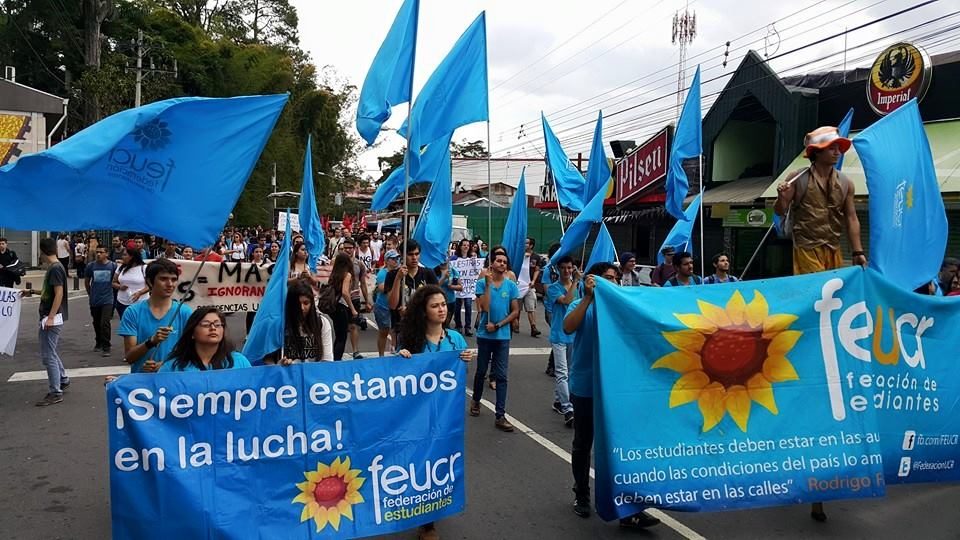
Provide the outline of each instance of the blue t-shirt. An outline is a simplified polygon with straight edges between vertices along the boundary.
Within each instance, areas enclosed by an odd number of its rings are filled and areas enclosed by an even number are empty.
[[[458,331],[447,329],[444,336],[437,345],[427,341],[421,353],[425,353],[451,351],[459,351],[466,350],[468,347],[464,338]]]
[[[566,334],[563,330],[563,321],[571,304],[565,305],[556,301],[567,295],[567,290],[563,283],[558,281],[553,283],[547,288],[545,304],[550,306],[552,314],[550,334],[550,343],[569,344],[573,343],[576,333],[572,334]],[[580,295],[575,291],[575,299]]]
[[[690,283],[685,285],[679,282],[676,275],[669,279],[664,283],[663,287],[684,286],[688,286],[699,285],[703,283],[703,280],[699,276],[695,275],[690,275]],[[677,285],[672,284],[674,279],[677,279]]]
[[[84,277],[91,279],[89,298],[89,304],[95,307],[99,306],[112,305],[114,302],[112,283],[113,275],[117,267],[114,262],[110,261],[106,263],[93,262],[85,267]]]
[[[380,292],[379,286],[385,284],[386,277],[388,272],[387,268],[382,268],[377,272],[376,279],[376,285],[374,295],[374,304],[379,307],[389,310],[389,305],[388,294],[385,292]]]
[[[516,283],[504,277],[502,284],[498,287],[492,286],[490,292],[489,313],[485,313],[481,316],[480,325],[476,337],[493,340],[511,340],[511,325],[505,325],[491,333],[486,330],[486,323],[491,322],[495,324],[508,316],[511,311],[511,302],[515,300],[519,294],[519,289]],[[478,297],[485,293],[485,280],[479,278],[476,283],[476,293]]]
[[[142,372],[142,366],[147,360],[152,359],[158,363],[166,360],[175,344],[179,339],[188,319],[194,310],[185,304],[180,310],[175,321],[172,317],[177,310],[177,301],[173,302],[168,312],[160,319],[156,319],[151,312],[149,301],[142,301],[134,304],[127,308],[121,321],[118,333],[121,336],[135,336],[138,344],[143,343],[152,336],[160,326],[172,326],[173,330],[166,340],[146,352],[138,361],[131,365],[131,373]]]
[[[176,359],[169,359],[162,364],[159,371],[164,372],[194,372],[212,370],[209,366],[204,370],[192,364],[189,364],[181,369],[175,368]],[[230,354],[233,361],[233,365],[231,369],[248,368],[252,367],[251,363],[244,355],[239,352],[234,352]]]
[[[576,333],[572,348],[568,353],[569,377],[569,387],[570,393],[579,397],[593,397],[593,373],[594,357],[597,345],[597,333],[593,329],[595,325],[595,307],[592,303],[587,309]],[[566,315],[570,313],[581,303],[582,297],[568,305]]]
[[[455,285],[459,284],[460,272],[455,268],[449,265],[448,270],[449,274],[447,279],[441,286],[441,287],[445,294],[447,304],[452,304],[456,302],[456,291],[449,288],[449,285]]]

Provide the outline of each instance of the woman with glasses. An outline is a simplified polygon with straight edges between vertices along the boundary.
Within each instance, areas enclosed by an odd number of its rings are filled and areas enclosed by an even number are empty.
[[[201,371],[252,367],[249,361],[243,354],[235,351],[227,336],[226,318],[215,306],[204,306],[196,309],[187,321],[180,338],[173,348],[167,359],[161,366],[159,371],[168,372]]]

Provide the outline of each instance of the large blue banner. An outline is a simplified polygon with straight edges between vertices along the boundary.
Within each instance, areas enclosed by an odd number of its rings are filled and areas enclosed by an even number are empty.
[[[464,446],[465,366],[455,351],[420,355],[408,360],[397,357],[346,362],[277,366],[199,373],[132,374],[109,384],[107,392],[113,534],[114,539],[225,538],[348,538],[396,532],[463,511],[464,501]]]
[[[887,483],[960,480],[960,418],[957,414],[960,368],[956,361],[960,343],[960,302],[952,298],[924,296],[896,288],[875,272],[856,267],[810,275],[742,283],[665,289],[616,287],[599,280],[596,293],[597,329],[600,334],[595,383],[597,509],[604,519],[628,516],[648,506],[691,511],[709,511],[883,495]]]

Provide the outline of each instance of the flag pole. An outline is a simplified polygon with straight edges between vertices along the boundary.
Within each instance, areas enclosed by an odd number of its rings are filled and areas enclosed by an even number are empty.
[[[742,272],[739,279],[742,281],[754,261],[767,240],[771,233],[775,227],[773,224],[768,229],[750,258],[747,263]]]
[[[558,214],[562,237],[565,233],[563,218],[561,204],[559,200],[559,196],[558,195],[557,200]]]
[[[414,27],[412,40],[413,44],[411,55],[410,70],[409,99],[407,103],[408,105],[406,144],[406,152],[404,158],[404,196],[403,219],[401,231],[403,238],[403,246],[400,253],[405,253],[409,234],[408,216],[410,173],[410,165],[407,161],[407,156],[412,151],[410,147],[412,130],[413,130],[412,107],[414,96],[414,80],[418,30],[419,22],[419,3],[417,3],[415,17],[417,23],[412,26]],[[419,148],[416,149],[419,155]]]
[[[705,245],[704,233],[703,198],[703,155],[701,154],[698,159],[699,181],[700,205],[698,210],[699,214],[700,228],[700,249],[701,271],[701,278],[705,275],[704,245]]]
[[[491,145],[490,122],[488,117],[487,124],[487,165],[488,209],[488,235],[487,242],[488,246],[491,246],[492,238],[492,189],[491,156]]]

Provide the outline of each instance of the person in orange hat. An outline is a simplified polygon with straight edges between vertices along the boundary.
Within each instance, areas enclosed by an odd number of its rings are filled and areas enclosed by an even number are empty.
[[[790,174],[785,181],[778,186],[778,195],[775,206],[775,212],[784,218],[785,227],[793,239],[793,260],[794,276],[838,268],[843,265],[843,256],[840,249],[840,239],[845,229],[852,251],[853,264],[864,266],[868,263],[861,242],[860,224],[854,205],[855,188],[851,180],[837,170],[835,166],[841,155],[850,148],[851,142],[848,138],[842,137],[835,126],[823,126],[807,134],[804,139],[805,155],[811,162],[810,166]]]

